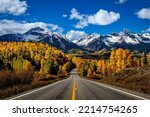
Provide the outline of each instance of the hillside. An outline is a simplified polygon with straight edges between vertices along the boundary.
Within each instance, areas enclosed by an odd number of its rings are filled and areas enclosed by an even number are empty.
[[[149,49],[150,43],[150,33],[139,34],[139,33],[132,32],[126,29],[118,33],[114,33],[103,35],[94,33],[90,35],[85,35],[87,36],[83,37],[76,42],[76,44],[80,46],[89,50],[98,51],[104,49],[111,50],[112,48],[117,49],[119,48],[128,49],[132,51],[136,51],[143,52],[143,51],[150,52],[150,47]]]
[[[0,98],[2,98],[16,94],[26,90],[45,85],[64,78],[67,78],[72,67],[72,63],[69,59],[65,54],[65,53],[49,45],[44,43],[18,42],[0,42],[0,95],[1,93]]]
[[[82,48],[73,43],[69,41],[61,35],[55,32],[52,32],[48,30],[44,30],[43,28],[37,27],[35,28],[33,28],[22,34],[7,34],[0,36],[0,42],[43,42],[53,46],[65,52],[67,52],[72,49],[80,49]]]
[[[127,69],[119,73],[114,74],[111,76],[109,78],[100,80],[100,82],[101,82],[117,86],[125,88],[136,91],[148,94],[150,94],[150,76],[149,78],[150,74],[150,66],[145,66],[143,67],[139,67],[137,68],[135,67]]]
[[[33,28],[22,34],[9,34],[1,35],[0,38],[0,42],[43,42],[53,46],[65,52],[66,53],[73,53],[74,51],[74,54],[79,53],[82,51],[84,51],[84,53],[93,53],[97,51],[106,50],[110,51],[110,50],[119,48],[128,49],[132,51],[136,51],[141,52],[145,51],[146,52],[150,52],[150,47],[149,49],[150,43],[150,34],[148,33],[139,34],[128,30],[123,30],[122,32],[118,33],[113,33],[105,35],[97,34],[99,33],[94,33],[90,35],[85,35],[84,37],[80,38],[81,37],[78,38],[76,43],[74,43],[72,42],[63,35],[59,34],[58,33],[49,31],[39,27],[35,27],[37,28]]]

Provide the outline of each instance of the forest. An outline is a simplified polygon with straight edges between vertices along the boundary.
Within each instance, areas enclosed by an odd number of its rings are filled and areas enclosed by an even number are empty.
[[[67,78],[71,69],[72,69],[73,65],[71,61],[67,55],[61,51],[47,44],[43,43],[20,42],[19,42],[0,42],[0,92],[1,94],[6,93],[5,89],[8,90],[8,93],[3,95],[10,95],[14,92],[15,94],[27,89],[28,89],[28,87],[32,88],[40,86],[46,84],[48,84],[48,82],[59,80],[63,78]]]
[[[85,78],[89,80],[93,80],[97,82],[97,81],[103,83],[114,85],[132,90],[144,93],[150,94],[150,54],[146,53],[145,52],[136,54],[127,49],[123,49],[119,48],[120,49],[112,50],[109,58],[107,59],[93,60],[87,59],[83,59],[78,57],[74,57],[72,60],[76,65],[79,75],[83,78]]]
[[[109,59],[94,60],[86,59],[82,59],[78,57],[74,57],[72,61],[75,63],[78,70],[81,76],[92,78],[104,78],[111,75],[115,73],[118,73],[126,69],[126,68],[137,67],[141,67],[150,64],[150,58],[146,53],[142,53],[142,55],[140,56],[134,56],[134,55],[131,51],[127,49],[122,49],[120,48],[116,50],[112,50],[110,55]]]
[[[42,86],[68,77],[71,70],[76,67],[78,72],[81,77],[94,80],[98,80],[115,85],[119,83],[124,87],[126,87],[127,83],[129,84],[128,80],[128,76],[135,75],[135,71],[136,72],[142,68],[150,65],[150,57],[147,53],[143,53],[136,56],[130,50],[126,49],[113,49],[110,54],[110,57],[107,59],[104,57],[98,60],[92,59],[84,59],[80,57],[77,57],[71,54],[66,54],[60,50],[56,48],[44,43],[22,42],[0,42],[0,90],[1,96],[0,98],[4,98],[24,91],[30,89]],[[150,72],[144,76],[142,76],[138,80],[143,80],[147,83],[150,81],[148,76]],[[137,79],[136,75],[132,78],[130,77],[130,82],[135,82]],[[126,79],[126,83],[122,84],[122,80]],[[140,84],[136,86],[145,86],[145,84]],[[133,83],[131,83],[132,87]],[[147,87],[144,88],[147,89]]]

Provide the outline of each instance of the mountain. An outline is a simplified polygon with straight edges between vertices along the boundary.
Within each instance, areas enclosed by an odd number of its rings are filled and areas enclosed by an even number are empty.
[[[150,33],[140,34],[132,32],[129,31],[125,29],[125,30],[121,31],[123,32],[117,33],[112,33],[107,35],[103,35],[92,33],[94,34],[88,35],[80,39],[76,44],[80,46],[88,49],[91,50],[95,51],[103,49],[120,48],[129,49],[133,51],[135,50],[142,51],[150,51]]]
[[[20,42],[28,42],[26,41],[35,42],[44,42],[54,46],[55,47],[64,51],[65,52],[67,52],[71,50],[87,50],[90,52],[96,51],[104,49],[111,50],[109,49],[116,48],[114,49],[120,48],[129,49],[133,51],[135,50],[142,51],[146,51],[150,52],[150,33],[139,34],[137,33],[126,30],[126,29],[119,33],[113,33],[106,35],[101,35],[96,33],[90,34],[92,35],[87,35],[84,37],[80,39],[75,43],[72,42],[68,40],[61,35],[55,32],[52,32],[48,30],[43,29],[39,27],[35,27],[37,28],[33,28],[23,34],[8,34],[0,36],[0,41],[7,41],[13,42],[11,41]]]
[[[86,46],[87,45],[92,41],[96,39],[100,38],[100,34],[94,33],[90,35],[87,35],[79,40],[79,41],[76,42],[77,45],[82,46]]]
[[[0,36],[0,41],[8,41],[6,42],[10,41],[10,42],[14,41],[19,42],[25,42],[29,41],[36,42],[43,42],[53,45],[53,46],[62,50],[65,52],[66,52],[72,49],[81,49],[81,47],[80,47],[64,38],[64,37],[55,32],[48,31],[43,29],[39,27],[35,27],[37,28],[33,28],[26,32],[27,33],[21,34],[8,34]]]
[[[94,34],[88,35],[82,38],[78,41],[77,42],[76,44],[86,49],[95,51],[96,50],[100,50],[104,48],[107,48],[107,45],[103,42],[101,38],[102,38],[102,35],[96,33],[92,33]]]

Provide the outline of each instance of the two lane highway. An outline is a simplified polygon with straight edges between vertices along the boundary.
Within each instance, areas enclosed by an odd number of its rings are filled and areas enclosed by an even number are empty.
[[[138,99],[143,100],[150,99],[150,96],[146,95],[136,92],[131,91],[121,88],[96,82],[80,78],[78,74],[76,69],[72,70],[71,73],[70,78],[62,80],[46,86],[23,93],[12,97],[8,99],[15,100],[134,100]]]

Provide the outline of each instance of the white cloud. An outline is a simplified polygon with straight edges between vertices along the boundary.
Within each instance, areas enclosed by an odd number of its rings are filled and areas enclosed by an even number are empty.
[[[119,0],[114,2],[117,4],[123,4],[128,0]]]
[[[62,27],[59,27],[58,25],[55,24],[46,24],[47,25],[46,28],[48,28],[50,31],[56,32],[60,34],[62,34],[64,30]],[[45,23],[44,23],[45,24]]]
[[[32,28],[40,27],[46,30],[49,30],[57,32],[60,34],[63,32],[63,28],[62,28],[57,25],[51,24],[47,24],[43,22],[31,22],[31,23],[24,21],[18,22],[20,21],[9,20],[3,19],[5,20],[0,20],[0,35],[2,35],[12,33],[24,33]]]
[[[150,32],[150,26],[147,30],[146,28],[146,32]]]
[[[148,29],[141,31],[144,32],[149,32],[150,34],[150,26]]]
[[[63,14],[62,17],[66,18],[67,16],[67,14]]]
[[[88,35],[83,31],[77,31],[71,30],[66,33],[66,38],[75,43],[80,39],[85,36]]]
[[[76,19],[81,20],[85,17],[82,17],[85,15],[80,15],[78,11],[77,11],[74,7],[71,11],[70,19]]]
[[[146,19],[150,19],[150,8],[144,8],[140,10],[135,14],[137,14],[139,18]]]
[[[27,9],[27,5],[26,1],[14,0],[0,0],[0,13],[6,13],[15,15],[19,15],[25,13],[25,12]]]
[[[83,28],[87,26],[88,26],[88,20],[87,22],[88,18],[87,20],[88,15],[82,14],[80,14],[74,7],[71,11],[70,18],[68,19],[73,20],[71,19],[79,20],[79,22],[75,25],[74,26],[74,27],[79,28]]]
[[[101,9],[95,14],[90,15],[84,14],[80,14],[74,7],[71,11],[71,14],[69,19],[71,20],[73,19],[78,20],[78,21],[76,25],[73,25],[77,28],[83,28],[89,25],[89,24],[98,25],[108,25],[112,23],[113,23],[119,19],[120,19],[120,15],[119,13],[111,12],[113,11],[109,12],[105,10]]]
[[[97,13],[88,17],[88,21],[90,24],[101,25],[107,25],[112,23],[118,20],[119,18],[120,20],[120,14],[118,13],[113,12],[109,12],[105,10],[100,9]]]

